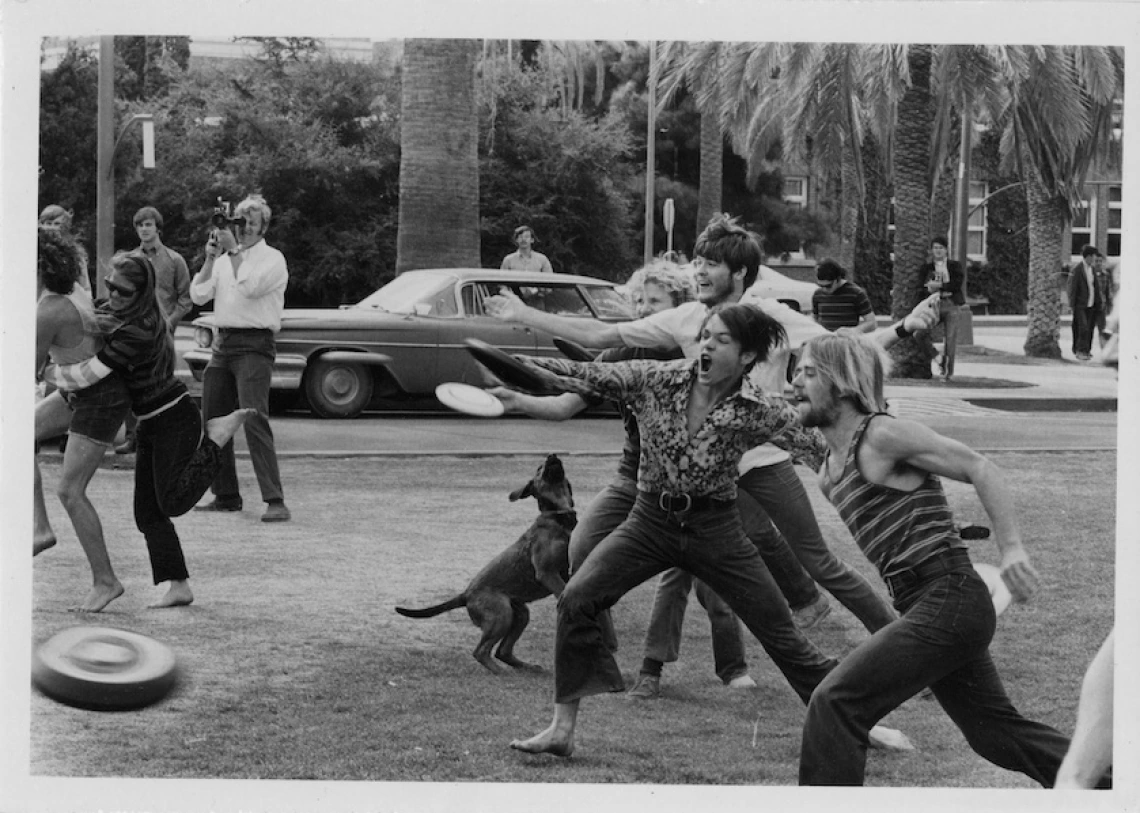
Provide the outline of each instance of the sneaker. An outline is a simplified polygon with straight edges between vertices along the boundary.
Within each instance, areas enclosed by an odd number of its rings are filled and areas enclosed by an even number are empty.
[[[267,509],[261,518],[261,522],[279,522],[288,521],[292,518],[289,510],[283,502],[273,502],[268,504]]]
[[[194,511],[200,511],[223,512],[236,512],[241,511],[243,506],[241,498],[216,498],[210,502],[202,505],[195,506]]]
[[[819,593],[816,599],[810,604],[802,608],[792,611],[793,619],[796,627],[801,630],[812,629],[831,613],[830,603],[826,595]]]
[[[626,692],[626,696],[632,699],[643,700],[654,699],[660,697],[660,676],[644,674],[640,674],[637,680],[631,688]]]
[[[727,688],[737,690],[744,690],[753,689],[758,686],[752,677],[749,674],[745,673],[733,678],[725,684]]]

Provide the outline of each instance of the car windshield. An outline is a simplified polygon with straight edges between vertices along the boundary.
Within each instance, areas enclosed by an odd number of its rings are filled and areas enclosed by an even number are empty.
[[[439,315],[455,315],[456,309],[454,290],[457,279],[454,275],[442,274],[404,273],[358,303],[354,307],[380,310],[400,314]]]

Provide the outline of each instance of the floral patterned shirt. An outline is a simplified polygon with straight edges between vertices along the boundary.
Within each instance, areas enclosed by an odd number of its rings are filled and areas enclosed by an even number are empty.
[[[696,359],[665,362],[639,360],[607,363],[575,362],[561,359],[518,356],[556,389],[586,395],[599,395],[624,402],[635,412],[641,433],[641,454],[638,472],[638,488],[643,491],[704,496],[727,500],[735,500],[738,462],[745,451],[768,440],[792,453],[793,458],[818,470],[825,450],[825,442],[817,429],[805,429],[799,422],[797,412],[779,396],[765,395],[745,376],[740,387],[715,404],[698,430],[690,436],[687,425],[687,404],[699,368]]]

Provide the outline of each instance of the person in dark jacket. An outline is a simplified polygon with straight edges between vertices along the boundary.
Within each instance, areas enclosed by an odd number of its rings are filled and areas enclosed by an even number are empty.
[[[945,381],[949,382],[954,374],[954,366],[958,328],[958,311],[960,306],[965,304],[965,296],[963,291],[964,273],[958,261],[948,259],[948,243],[945,237],[937,236],[931,240],[931,250],[932,261],[924,265],[921,272],[925,287],[929,293],[938,293],[940,297],[939,308],[939,322],[944,328],[944,343],[940,366],[940,371]]]

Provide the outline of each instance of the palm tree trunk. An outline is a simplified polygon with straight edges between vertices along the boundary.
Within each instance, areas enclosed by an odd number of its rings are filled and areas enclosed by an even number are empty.
[[[400,183],[396,272],[425,267],[480,267],[478,135],[475,101],[475,67],[479,44],[477,40],[409,39],[405,45],[402,99]]]
[[[851,282],[858,282],[855,267],[856,243],[860,214],[863,209],[863,201],[859,200],[859,186],[857,178],[856,156],[848,140],[843,150],[841,170],[841,188],[840,241],[835,260],[849,271]]]
[[[1062,257],[1067,205],[1063,198],[1051,196],[1044,188],[1031,162],[1026,159],[1022,165],[1029,168],[1027,181],[1025,185],[1028,213],[1029,257],[1027,319],[1027,333],[1024,349],[1027,356],[1059,359],[1062,355],[1059,343],[1061,303]]]
[[[702,113],[700,117],[701,126],[700,175],[697,220],[697,229],[698,235],[707,225],[714,215],[722,211],[723,157],[724,137],[716,118],[712,115]]]
[[[894,168],[894,184],[896,223],[891,314],[896,319],[903,318],[926,294],[919,275],[928,255],[930,233],[931,192],[930,181],[930,150],[934,105],[930,89],[932,46],[928,44],[909,45],[907,53],[910,84],[899,103]],[[928,333],[897,342],[890,351],[894,361],[894,376],[902,378],[930,379],[934,351]]]

